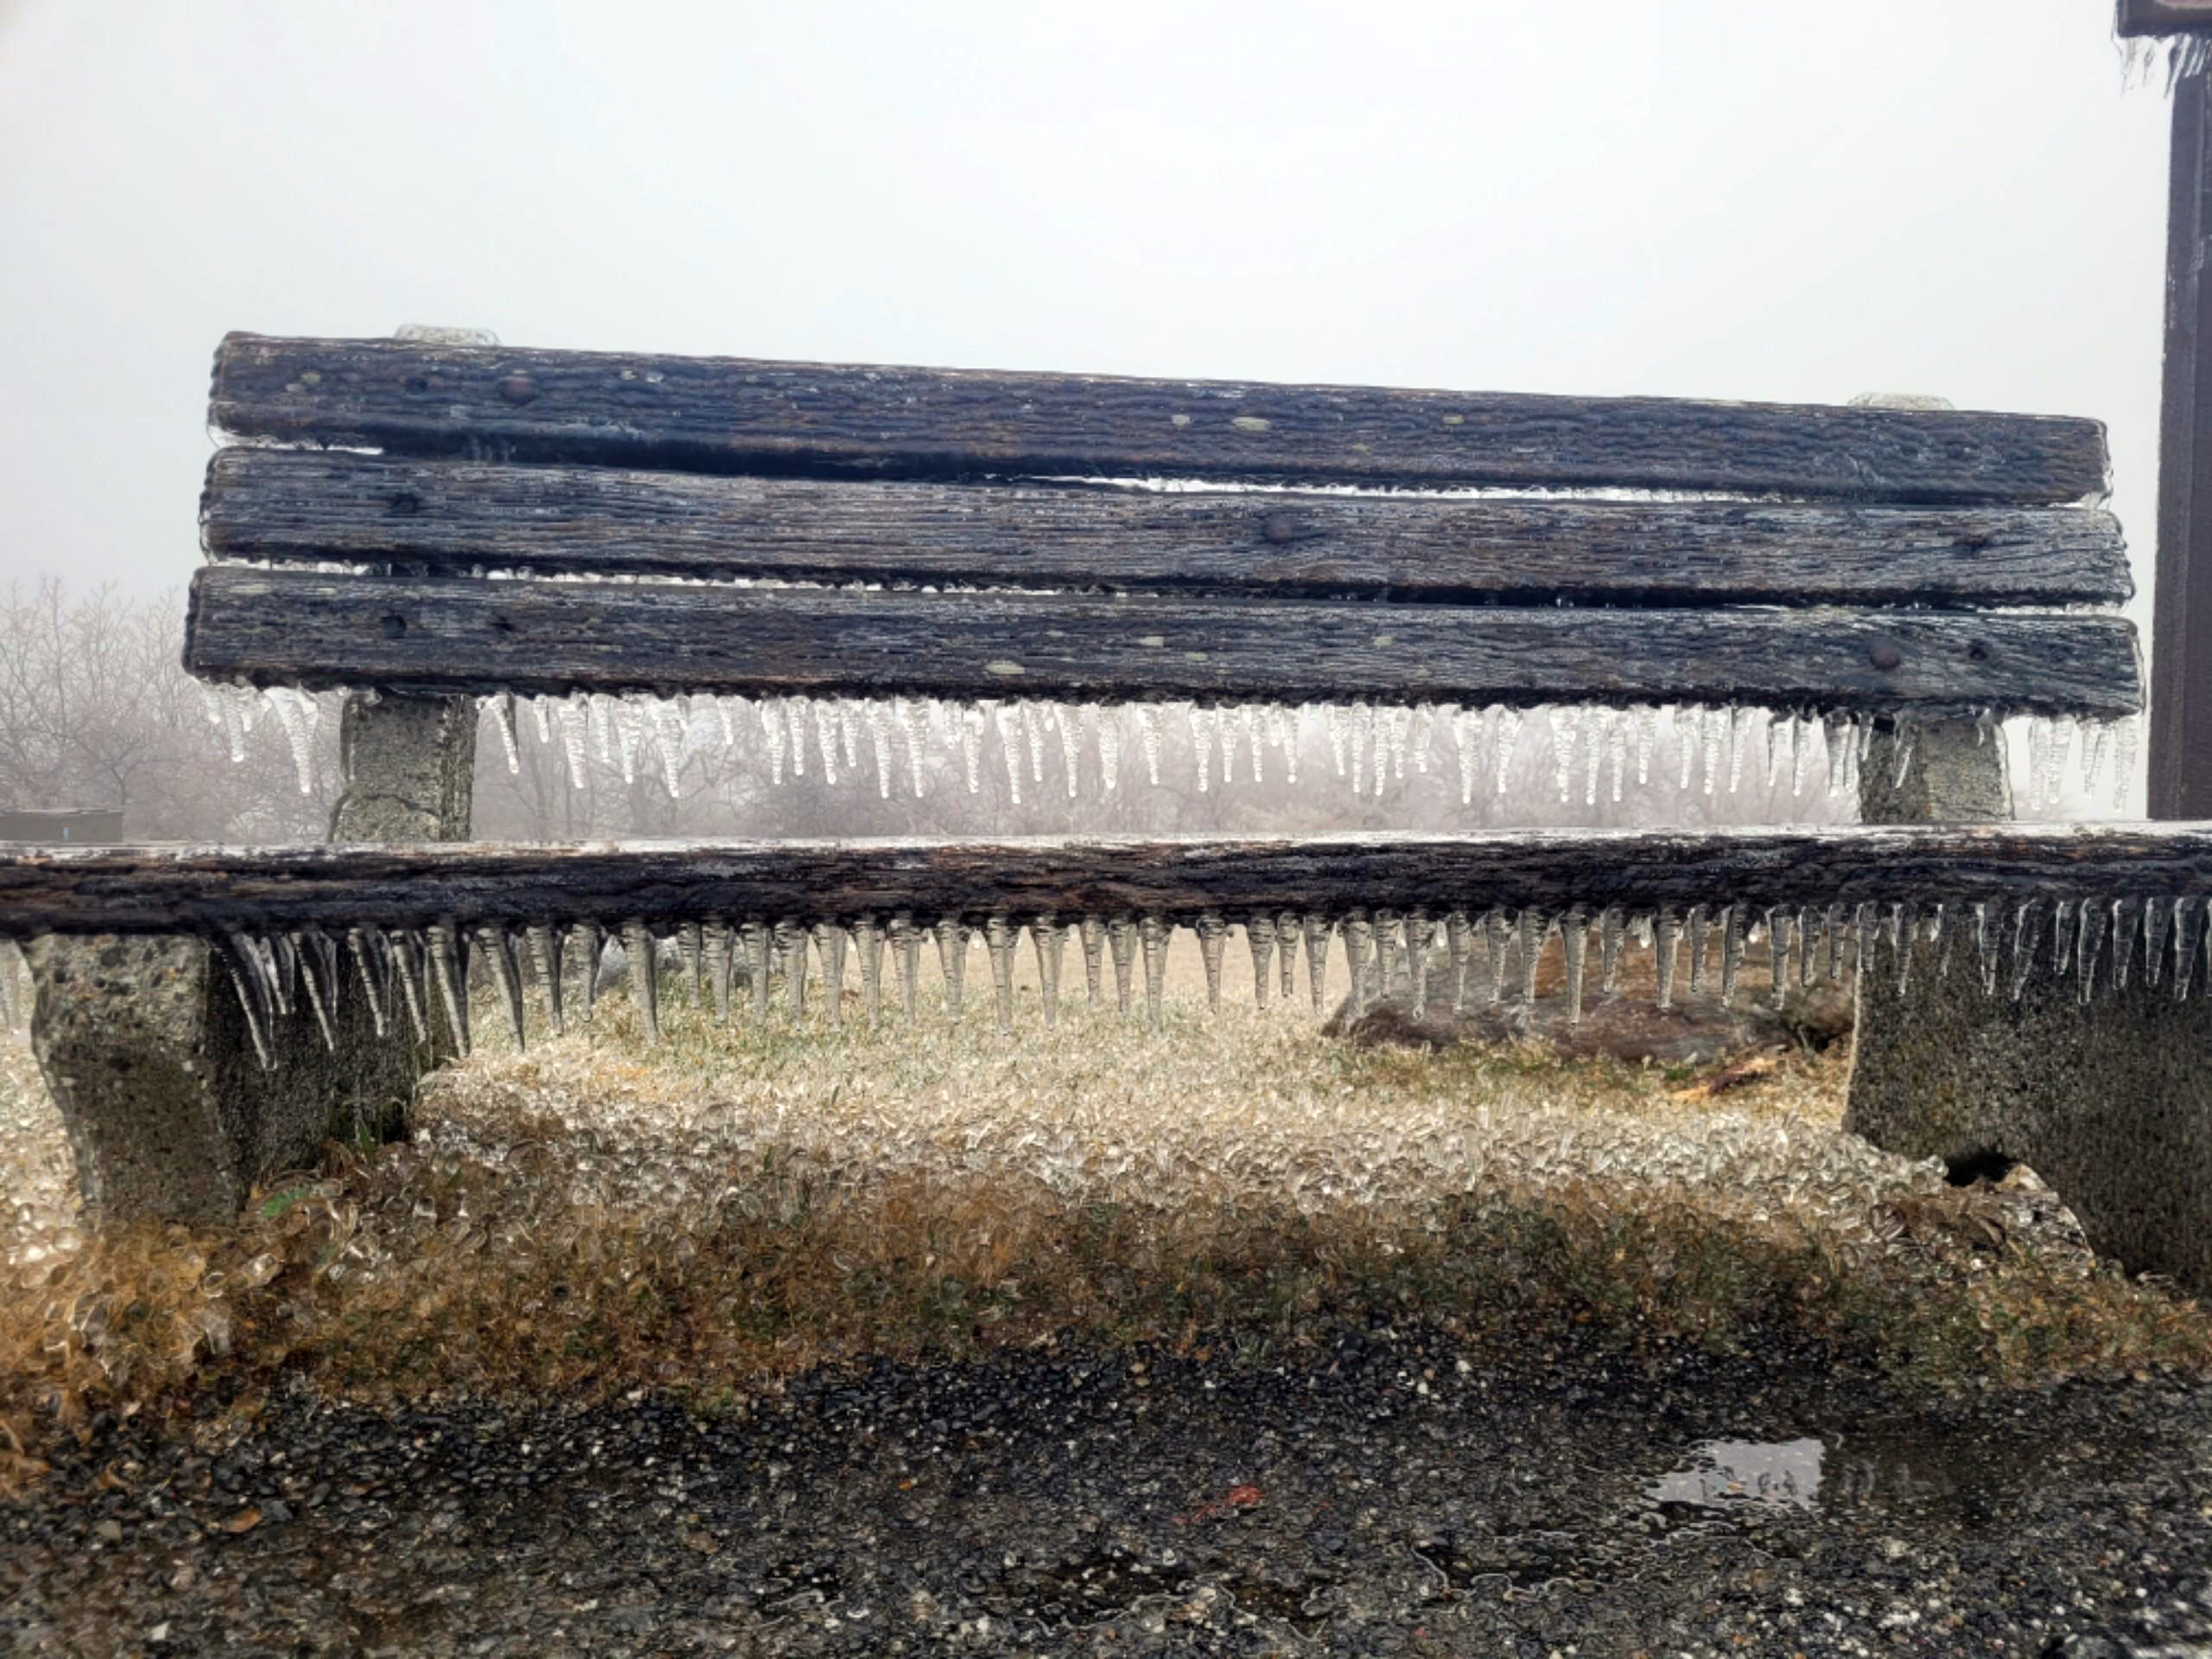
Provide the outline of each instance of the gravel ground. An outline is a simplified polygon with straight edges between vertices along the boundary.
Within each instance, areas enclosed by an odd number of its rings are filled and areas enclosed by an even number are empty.
[[[1810,1352],[1724,1360],[1680,1349],[1626,1360],[1596,1351],[1479,1353],[1432,1329],[1370,1327],[1295,1357],[1039,1349],[976,1365],[813,1375],[735,1414],[705,1422],[649,1395],[594,1410],[460,1402],[391,1413],[280,1400],[243,1440],[217,1449],[112,1425],[32,1494],[0,1504],[0,1641],[34,1653],[748,1654],[1722,1655],[2212,1655],[2212,1385],[2147,1382],[1956,1398],[1911,1395]]]

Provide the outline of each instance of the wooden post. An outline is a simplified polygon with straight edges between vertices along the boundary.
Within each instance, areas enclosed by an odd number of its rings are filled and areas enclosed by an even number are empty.
[[[2183,77],[2174,90],[2158,516],[2150,672],[2149,808],[2151,817],[2175,820],[2212,812],[2212,352],[2207,351],[2212,293],[2202,270],[2212,215],[2212,76],[2201,68]]]

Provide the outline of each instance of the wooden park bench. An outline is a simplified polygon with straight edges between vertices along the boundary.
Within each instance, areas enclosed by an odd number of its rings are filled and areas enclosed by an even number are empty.
[[[925,940],[941,944],[954,986],[971,927],[988,945],[1001,1020],[1015,940],[1029,931],[1052,1007],[1065,942],[1079,941],[1094,1000],[1110,956],[1124,1007],[1139,953],[1154,1011],[1170,931],[1195,930],[1217,996],[1231,926],[1250,944],[1257,991],[1343,941],[1356,1000],[1392,982],[1393,957],[1481,995],[1559,931],[1579,998],[1588,951],[1607,985],[1629,939],[1658,948],[1663,996],[1682,940],[1700,964],[1713,929],[1732,987],[1756,925],[1771,985],[1866,958],[1852,1125],[1912,1155],[2027,1159],[2123,1261],[2212,1279],[2212,1145],[2205,1000],[2212,840],[2200,827],[2014,827],[1994,718],[2035,719],[2039,790],[2069,746],[2116,758],[2143,701],[2126,563],[2095,423],[1925,407],[1773,406],[994,373],[531,350],[448,340],[292,340],[232,335],[217,354],[211,418],[234,442],[211,462],[185,660],[213,687],[348,688],[335,843],[313,849],[43,851],[0,861],[0,931],[38,938],[41,1060],[72,1122],[91,1195],[114,1209],[221,1207],[273,1161],[305,1155],[340,1110],[383,1119],[424,1063],[467,1042],[468,956],[486,961],[518,1038],[533,976],[551,1024],[563,1019],[562,955],[674,937],[738,1014],[856,961],[871,1017],[887,1002],[884,957],[908,1007]],[[1247,749],[1311,707],[1378,771],[1408,741],[1453,746],[1469,791],[1494,774],[1522,709],[1575,704],[1598,712],[1554,728],[1563,781],[1643,771],[1661,708],[1732,772],[1746,707],[1780,710],[1796,757],[1824,750],[1878,826],[1716,831],[427,848],[466,838],[478,699],[543,698],[564,743],[646,744],[713,711],[889,781],[915,763],[924,702],[950,702],[970,766],[990,706],[1008,760],[1103,766],[1072,705],[1188,706],[1201,744]],[[632,975],[651,1028],[658,976]]]

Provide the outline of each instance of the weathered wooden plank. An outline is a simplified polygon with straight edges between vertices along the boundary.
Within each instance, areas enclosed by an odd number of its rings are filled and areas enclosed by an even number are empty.
[[[2118,0],[2116,30],[2120,36],[2212,33],[2212,0]]]
[[[1623,611],[985,594],[936,594],[656,582],[441,580],[205,566],[194,581],[184,662],[198,676],[310,686],[383,685],[416,692],[716,691],[747,695],[1243,701],[1748,702],[1808,709],[1852,707],[1929,718],[1982,709],[2116,716],[2140,708],[2133,626],[2118,616],[1849,611]]]
[[[1370,595],[1441,601],[1596,600],[1609,603],[1985,606],[2125,602],[2133,593],[2123,537],[2110,513],[2082,508],[1886,508],[1705,500],[1592,500],[1535,497],[1422,498],[718,477],[599,467],[490,465],[297,450],[226,448],[211,461],[202,512],[203,547],[220,558],[397,563],[424,574],[463,574],[480,567],[579,573],[1314,595]]]
[[[2104,429],[2088,420],[2003,414],[1152,379],[517,349],[381,340],[296,340],[238,334],[225,339],[215,362],[210,418],[225,431],[248,436],[423,455],[616,465],[719,473],[860,473],[880,477],[1149,476],[1398,486],[1618,486],[1906,503],[2045,503],[2078,500],[2107,486]]]
[[[2212,286],[2203,279],[2204,241],[2212,226],[2212,77],[2201,70],[2183,77],[2174,93],[2157,556],[2151,670],[2154,691],[2149,723],[2149,810],[2155,818],[2183,818],[2212,814]]]
[[[926,917],[1157,914],[1173,920],[1291,909],[1334,915],[1361,908],[1599,907],[1997,903],[2001,918],[2030,899],[2201,899],[2212,893],[2212,823],[2181,825],[1847,826],[1812,830],[1522,830],[1460,836],[1363,834],[1296,836],[970,840],[807,840],[582,844],[41,849],[0,857],[0,933],[181,931],[378,925],[642,919],[658,925],[713,916],[847,919],[907,912]]]

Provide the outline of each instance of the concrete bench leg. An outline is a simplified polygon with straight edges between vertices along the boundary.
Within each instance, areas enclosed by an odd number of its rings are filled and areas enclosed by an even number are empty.
[[[315,1018],[304,1007],[271,1022],[272,1067],[262,1067],[228,974],[197,938],[96,937],[38,940],[29,950],[35,989],[33,1049],[67,1124],[87,1205],[103,1218],[215,1219],[232,1215],[264,1173],[312,1161],[326,1138],[396,1133],[419,1077],[452,1049],[449,1035],[435,1027],[431,1045],[413,1042],[397,1008],[392,1035],[378,1039],[349,963],[341,963],[334,1050],[326,1049]],[[340,734],[346,785],[330,824],[333,842],[464,839],[468,836],[476,713],[468,699],[347,698]]]
[[[2094,1247],[2133,1271],[2164,1272],[2198,1292],[2212,1291],[2212,1000],[2199,987],[2185,1002],[2173,1001],[2171,968],[2155,988],[2147,983],[2139,953],[2126,990],[2113,994],[2108,938],[2095,1001],[2082,1006],[2075,974],[2054,975],[2047,931],[2038,969],[2016,1001],[2012,996],[2009,936],[1999,993],[1984,997],[1970,917],[1953,944],[1948,975],[1937,977],[1933,950],[1923,944],[1912,964],[1909,995],[1897,995],[1895,963],[1886,947],[1871,954],[1868,980],[1859,987],[1858,1027],[1845,1128],[1906,1157],[1940,1157],[1960,1175],[2024,1161],[2051,1185],[2079,1217]],[[1972,726],[1942,726],[1921,736],[1913,776],[1901,790],[1891,785],[1894,749],[1878,738],[1865,767],[1861,808],[1867,822],[1990,821],[2012,816],[2001,746],[1979,744]]]

